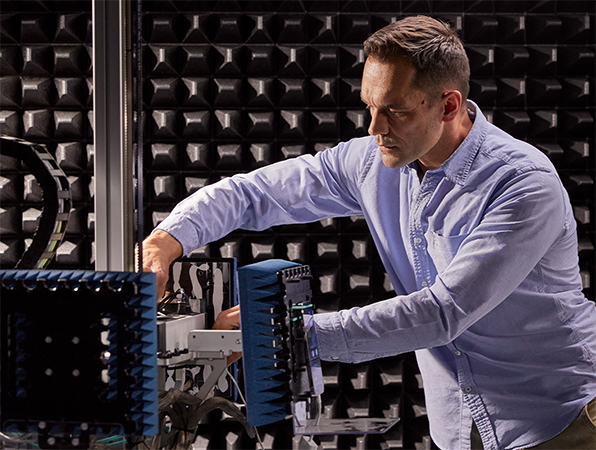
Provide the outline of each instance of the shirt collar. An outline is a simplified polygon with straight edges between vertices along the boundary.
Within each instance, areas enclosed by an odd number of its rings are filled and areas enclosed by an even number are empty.
[[[428,172],[442,171],[448,179],[459,185],[464,185],[467,179],[472,164],[486,136],[488,122],[479,107],[473,102],[468,100],[466,105],[469,116],[473,123],[473,125],[469,133],[452,155],[440,166],[433,171]],[[411,169],[416,169],[418,163],[415,161],[409,165]]]

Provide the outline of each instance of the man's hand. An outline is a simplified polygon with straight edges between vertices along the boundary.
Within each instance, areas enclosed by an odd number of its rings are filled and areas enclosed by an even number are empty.
[[[165,290],[166,284],[169,278],[169,270],[170,266],[174,260],[182,255],[182,246],[175,238],[168,233],[162,230],[157,230],[144,240],[142,245],[143,253],[143,271],[156,273],[157,280],[157,294],[158,300],[162,298]]]
[[[235,328],[240,328],[240,316],[239,305],[220,312],[217,317],[215,322],[212,329],[221,330],[232,330]]]
[[[235,328],[240,328],[240,317],[239,304],[229,309],[222,311],[218,314],[217,318],[212,328],[216,330],[231,330]],[[227,364],[230,365],[235,362],[241,358],[242,354],[241,352],[234,352],[229,356],[227,358]]]

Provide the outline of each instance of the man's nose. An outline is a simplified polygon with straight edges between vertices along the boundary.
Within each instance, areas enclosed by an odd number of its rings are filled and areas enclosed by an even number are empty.
[[[377,135],[384,135],[388,134],[389,130],[387,119],[384,114],[380,113],[378,110],[374,110],[370,110],[371,117],[371,121],[368,130],[369,134],[374,136]]]

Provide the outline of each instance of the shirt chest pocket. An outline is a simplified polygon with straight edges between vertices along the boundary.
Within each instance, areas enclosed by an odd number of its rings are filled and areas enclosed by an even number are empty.
[[[452,236],[443,236],[431,230],[427,235],[428,248],[428,252],[439,274],[445,270],[451,262],[455,256],[465,238],[469,236],[469,233]]]

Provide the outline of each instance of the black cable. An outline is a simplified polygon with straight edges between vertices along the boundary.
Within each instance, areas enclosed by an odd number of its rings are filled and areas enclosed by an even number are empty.
[[[1,136],[0,154],[19,159],[25,163],[38,182],[43,192],[43,206],[38,225],[30,245],[16,265],[14,269],[45,269],[55,254],[64,237],[72,204],[67,177],[43,145],[31,143],[17,138]]]
[[[163,298],[158,304],[157,308],[157,312],[162,312],[179,294],[182,301],[179,304],[178,312],[182,314],[187,314],[192,313],[188,296],[185,292],[184,289],[180,288],[175,292]]]
[[[157,308],[157,312],[160,312],[166,308],[169,304],[175,298],[179,291],[175,292],[162,298],[162,299],[158,304]]]

